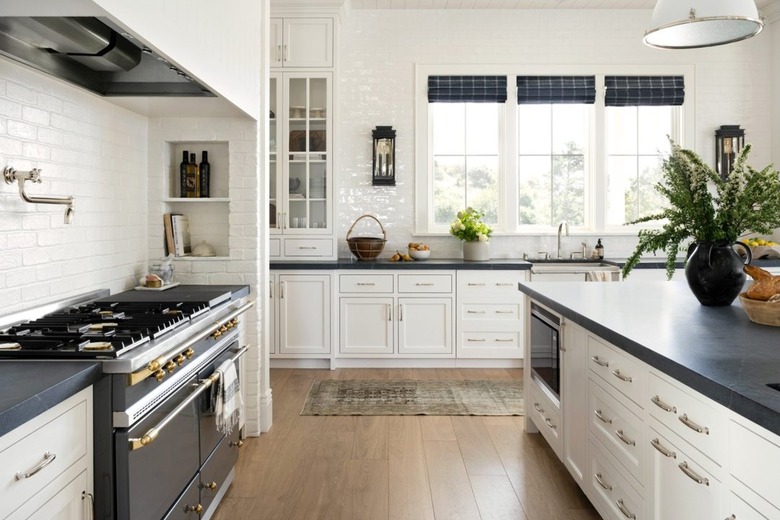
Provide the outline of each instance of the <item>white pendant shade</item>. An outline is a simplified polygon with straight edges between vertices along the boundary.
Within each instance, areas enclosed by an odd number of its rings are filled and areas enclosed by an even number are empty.
[[[648,46],[670,49],[684,49],[715,46],[739,41],[757,35],[763,28],[763,22],[759,16],[754,0],[658,0],[652,16],[652,28],[645,32],[644,41]]]

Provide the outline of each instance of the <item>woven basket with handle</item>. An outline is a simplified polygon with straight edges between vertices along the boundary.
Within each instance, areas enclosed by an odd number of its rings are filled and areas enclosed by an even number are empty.
[[[358,260],[371,260],[376,258],[382,251],[386,242],[387,233],[379,220],[374,216],[370,214],[365,214],[356,219],[347,232],[347,242],[351,251]],[[376,221],[382,231],[383,237],[368,237],[364,236],[350,237],[355,226],[360,220],[365,218],[370,218]]]

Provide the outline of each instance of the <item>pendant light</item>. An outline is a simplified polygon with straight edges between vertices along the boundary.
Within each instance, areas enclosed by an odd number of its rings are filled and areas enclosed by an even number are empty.
[[[644,43],[652,47],[668,49],[687,49],[714,46],[735,42],[752,37],[763,29],[764,23],[758,13],[754,0],[658,0],[652,16],[652,28],[646,31],[643,39]]]

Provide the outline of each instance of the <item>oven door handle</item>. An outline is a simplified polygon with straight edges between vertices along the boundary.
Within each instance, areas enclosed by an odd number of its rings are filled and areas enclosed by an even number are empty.
[[[140,449],[154,442],[164,428],[180,413],[185,409],[204,392],[220,379],[219,373],[215,372],[214,374],[193,384],[197,388],[173,410],[166,415],[158,424],[146,431],[141,437],[128,439],[130,451],[134,451]],[[244,346],[237,350],[233,356],[228,360],[233,363],[248,351],[248,347]]]

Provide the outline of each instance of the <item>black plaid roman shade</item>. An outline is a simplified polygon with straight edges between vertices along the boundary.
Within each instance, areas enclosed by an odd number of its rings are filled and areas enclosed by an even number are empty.
[[[507,76],[428,76],[428,102],[465,102],[488,103],[505,103],[507,98]]]
[[[680,76],[605,76],[606,93],[605,106],[678,106],[684,103],[684,78]]]
[[[517,76],[517,104],[594,104],[596,95],[595,82],[595,76]]]

